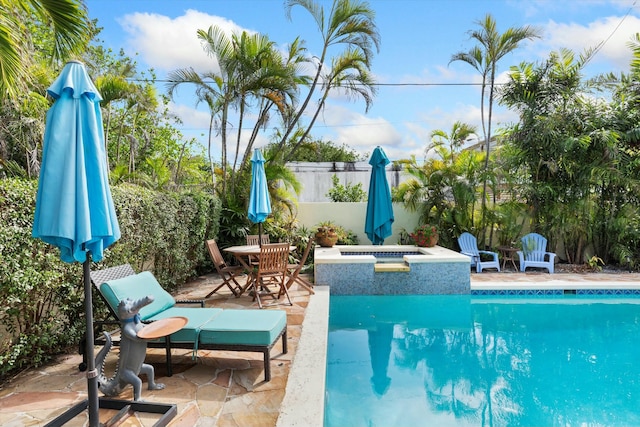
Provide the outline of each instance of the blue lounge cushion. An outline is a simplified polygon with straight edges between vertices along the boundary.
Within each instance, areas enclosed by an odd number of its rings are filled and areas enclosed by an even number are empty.
[[[198,339],[199,334],[202,327],[213,319],[221,314],[225,310],[218,308],[196,307],[182,307],[174,306],[147,319],[147,320],[152,321],[160,320],[165,318],[174,317],[186,317],[189,321],[182,329],[170,335],[171,342],[176,343],[196,343]]]
[[[128,276],[120,279],[111,280],[100,285],[100,291],[116,314],[119,301],[129,298],[134,300],[151,295],[154,297],[154,302],[142,308],[139,313],[142,320],[148,320],[157,314],[162,312],[174,306],[176,302],[174,298],[165,290],[161,286],[157,281],[151,272],[146,271],[137,274]]]
[[[274,343],[286,325],[286,312],[282,310],[243,310],[225,309],[221,314],[215,317],[202,327],[200,333],[200,344],[229,344],[263,346],[268,346]]]

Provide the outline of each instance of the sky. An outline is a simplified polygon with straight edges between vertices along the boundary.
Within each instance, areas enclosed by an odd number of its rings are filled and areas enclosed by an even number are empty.
[[[503,58],[498,64],[498,82],[505,82],[509,67],[524,62],[540,62],[548,58],[550,52],[568,47],[578,55],[588,48],[600,47],[585,69],[585,75],[628,72],[632,53],[627,44],[635,33],[640,31],[640,0],[369,0],[381,38],[380,50],[373,56],[371,71],[379,85],[371,107],[367,113],[363,99],[348,99],[338,91],[330,97],[312,131],[313,137],[347,146],[366,157],[379,145],[391,160],[407,159],[412,155],[423,160],[433,130],[442,130],[449,133],[455,121],[476,125],[481,136],[479,72],[466,63],[450,61],[453,54],[470,50],[475,44],[468,32],[479,28],[478,23],[489,13],[495,18],[500,34],[510,27],[533,26],[539,30],[541,38],[523,42],[517,50]],[[291,9],[291,18],[287,17],[283,0],[85,0],[89,14],[104,29],[99,37],[105,46],[117,51],[122,49],[139,63],[139,70],[153,69],[160,81],[175,69],[191,67],[200,72],[216,70],[216,64],[203,50],[195,32],[214,25],[229,31],[264,33],[283,50],[297,37],[305,40],[309,55],[319,56],[322,43],[320,31],[309,13],[299,6]],[[187,138],[195,138],[206,147],[209,115],[204,106],[197,106],[193,89],[185,85],[180,88],[169,109],[184,121],[179,128]],[[515,113],[498,106],[494,112],[493,129],[499,128],[517,120]],[[275,121],[259,137],[255,145],[259,148],[270,143]],[[213,159],[220,160],[220,146],[217,138],[213,148]],[[329,13],[332,1],[315,0]],[[164,83],[158,83],[158,91],[166,93]]]

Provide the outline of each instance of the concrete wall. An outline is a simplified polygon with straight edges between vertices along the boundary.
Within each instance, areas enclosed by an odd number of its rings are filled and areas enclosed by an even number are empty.
[[[332,186],[332,178],[335,174],[339,179],[340,184],[344,186],[362,184],[362,189],[366,192],[368,192],[371,173],[371,166],[366,162],[356,162],[352,163],[338,162],[325,162],[321,163],[303,162],[291,162],[286,165],[295,175],[297,180],[302,184],[302,192],[298,196],[298,202],[331,202],[327,195]],[[390,187],[397,187],[399,183],[407,179],[407,174],[399,170],[393,170],[391,164],[386,167],[386,175]]]
[[[303,225],[309,229],[324,221],[332,221],[348,230],[350,230],[358,236],[360,244],[371,244],[364,231],[367,203],[348,203],[319,202],[315,203],[299,203],[297,219],[300,225]],[[410,212],[406,210],[402,204],[394,203],[393,207],[395,219],[392,228],[393,234],[385,240],[384,244],[399,244],[399,232],[403,229],[411,232],[418,224],[420,215],[416,212]]]

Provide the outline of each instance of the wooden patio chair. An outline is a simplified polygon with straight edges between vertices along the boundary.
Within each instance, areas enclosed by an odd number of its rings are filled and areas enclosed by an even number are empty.
[[[246,235],[246,245],[251,245],[270,244],[270,236],[267,234],[260,235]],[[248,261],[250,265],[257,266],[257,261],[256,257],[248,256]]]
[[[258,261],[258,266],[254,273],[254,277],[251,283],[254,299],[256,299],[260,308],[263,308],[261,296],[270,296],[277,300],[282,295],[286,295],[289,305],[292,305],[286,286],[287,280],[287,273],[288,257],[290,248],[288,243],[275,243],[271,244],[263,244],[260,249],[260,253]],[[268,288],[273,285],[278,286],[278,290],[274,292]]]
[[[208,298],[226,285],[236,297],[240,296],[243,288],[236,279],[238,275],[242,274],[244,270],[242,266],[231,266],[227,265],[219,249],[215,240],[211,239],[206,242],[210,256],[216,270],[222,279],[224,281],[204,297]]]
[[[289,274],[288,280],[286,284],[286,289],[289,289],[294,282],[298,282],[298,284],[307,290],[311,294],[315,294],[313,288],[313,284],[309,282],[305,279],[299,276],[300,272],[304,266],[312,248],[313,248],[315,241],[315,236],[310,236],[307,246],[304,251],[302,256],[298,263],[291,263],[287,265],[287,269]]]
[[[246,244],[249,245],[259,245],[261,240],[261,244],[269,244],[270,242],[270,236],[267,234],[262,234],[260,239],[260,235],[247,235],[246,238]]]

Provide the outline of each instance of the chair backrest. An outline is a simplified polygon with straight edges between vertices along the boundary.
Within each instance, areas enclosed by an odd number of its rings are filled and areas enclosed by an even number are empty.
[[[90,271],[90,277],[91,281],[97,290],[100,297],[107,307],[111,315],[114,320],[119,320],[116,307],[112,307],[110,303],[100,291],[100,286],[104,283],[113,280],[124,278],[130,276],[134,276],[136,273],[130,264],[125,264],[117,266],[111,267],[101,270]]]
[[[525,259],[533,261],[543,261],[545,257],[546,250],[547,244],[547,239],[541,235],[537,233],[529,233],[521,238],[522,248],[523,254],[524,252]]]
[[[260,244],[260,240],[261,240],[261,244],[269,244],[270,242],[270,238],[268,234],[261,234],[261,239],[259,235],[247,235],[246,238],[246,244],[249,245],[256,245]]]
[[[260,249],[260,253],[258,267],[258,277],[266,275],[282,274],[284,277],[288,263],[289,245],[288,243],[275,243],[271,244],[263,244]]]
[[[289,283],[293,283],[295,281],[301,270],[304,266],[309,255],[310,251],[314,245],[315,241],[315,236],[311,235],[309,239],[306,247],[301,258],[294,271],[290,274],[289,279]]]
[[[117,279],[110,280],[101,284],[99,288],[101,294],[111,309],[117,314],[118,304],[123,300],[127,298],[135,300],[149,296],[153,296],[153,302],[141,308],[139,312],[142,320],[146,320],[165,310],[174,306],[177,303],[171,294],[165,291],[150,271],[145,271],[138,274],[132,275]]]
[[[102,270],[90,271],[90,277],[92,282],[95,287],[99,289],[100,285],[105,282],[112,280],[120,279],[129,276],[135,275],[136,273],[130,264],[125,264],[117,266],[111,267]]]
[[[465,232],[460,235],[458,239],[458,243],[462,252],[476,256],[480,256],[479,255],[476,236],[475,238],[471,233]]]
[[[219,249],[215,240],[211,239],[206,242],[209,253],[212,261],[216,269],[217,270],[226,267],[226,263]]]

